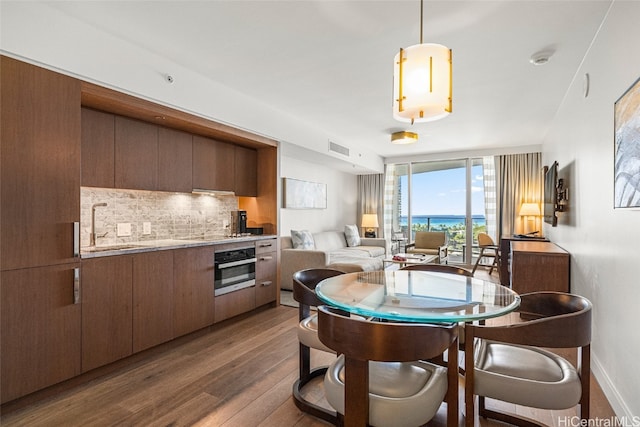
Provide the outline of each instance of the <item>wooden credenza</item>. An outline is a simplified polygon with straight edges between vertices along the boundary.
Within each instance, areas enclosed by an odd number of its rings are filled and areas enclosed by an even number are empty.
[[[569,292],[570,282],[570,254],[566,251],[553,243],[548,242],[524,241],[512,241],[511,246],[511,288],[519,294],[537,291],[548,291]]]

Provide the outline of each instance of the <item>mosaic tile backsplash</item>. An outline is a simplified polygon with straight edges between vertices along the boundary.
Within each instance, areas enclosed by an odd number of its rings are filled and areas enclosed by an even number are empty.
[[[90,246],[91,218],[91,209],[94,204],[103,203],[108,205],[96,207],[95,216],[96,246],[102,246],[149,240],[174,239],[193,239],[210,238],[227,234],[228,230],[225,226],[225,221],[230,221],[231,211],[239,209],[237,198],[232,196],[216,196],[180,193],[81,187],[81,247]],[[130,224],[131,236],[117,237],[117,225],[119,224]],[[144,234],[144,223],[150,223],[150,234]]]

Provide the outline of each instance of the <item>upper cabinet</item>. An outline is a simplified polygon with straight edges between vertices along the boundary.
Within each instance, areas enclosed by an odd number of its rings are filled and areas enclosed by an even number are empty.
[[[192,136],[184,132],[162,127],[158,129],[158,177],[157,190],[164,191],[191,192],[193,188],[192,181]]]
[[[70,77],[6,57],[1,55],[1,124],[2,134],[0,175],[2,184],[0,192],[1,216],[1,270],[66,263],[78,261],[79,238],[77,234],[80,214],[80,158],[81,136],[80,82]]]
[[[201,189],[225,191],[234,191],[235,171],[235,156],[234,145],[199,136],[193,136],[193,184],[194,188]]]
[[[157,190],[158,165],[158,126],[120,116],[116,116],[115,121],[115,188],[150,190]]]
[[[115,168],[114,148],[115,130],[115,115],[86,108],[82,108],[82,146],[81,150],[82,164],[81,185],[93,187],[114,188],[115,184],[114,172]]]
[[[253,197],[257,196],[257,152],[253,149],[237,146],[235,149],[235,191],[236,195],[241,196]]]

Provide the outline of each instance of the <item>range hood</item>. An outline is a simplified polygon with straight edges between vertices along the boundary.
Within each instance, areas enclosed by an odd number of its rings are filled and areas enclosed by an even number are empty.
[[[213,196],[222,197],[234,197],[236,192],[224,190],[220,190],[198,189],[192,189],[192,194],[205,194]]]

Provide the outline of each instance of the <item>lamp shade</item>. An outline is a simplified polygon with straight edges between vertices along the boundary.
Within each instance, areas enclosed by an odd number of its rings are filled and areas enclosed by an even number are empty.
[[[379,226],[378,221],[377,214],[363,214],[361,226],[365,228],[378,228]]]
[[[521,216],[540,216],[541,214],[540,208],[538,204],[536,203],[523,203],[521,206],[519,214]]]
[[[452,112],[452,57],[451,50],[441,44],[421,43],[401,50],[394,58],[394,81],[393,116],[396,120],[403,122],[427,122],[444,118]]]

